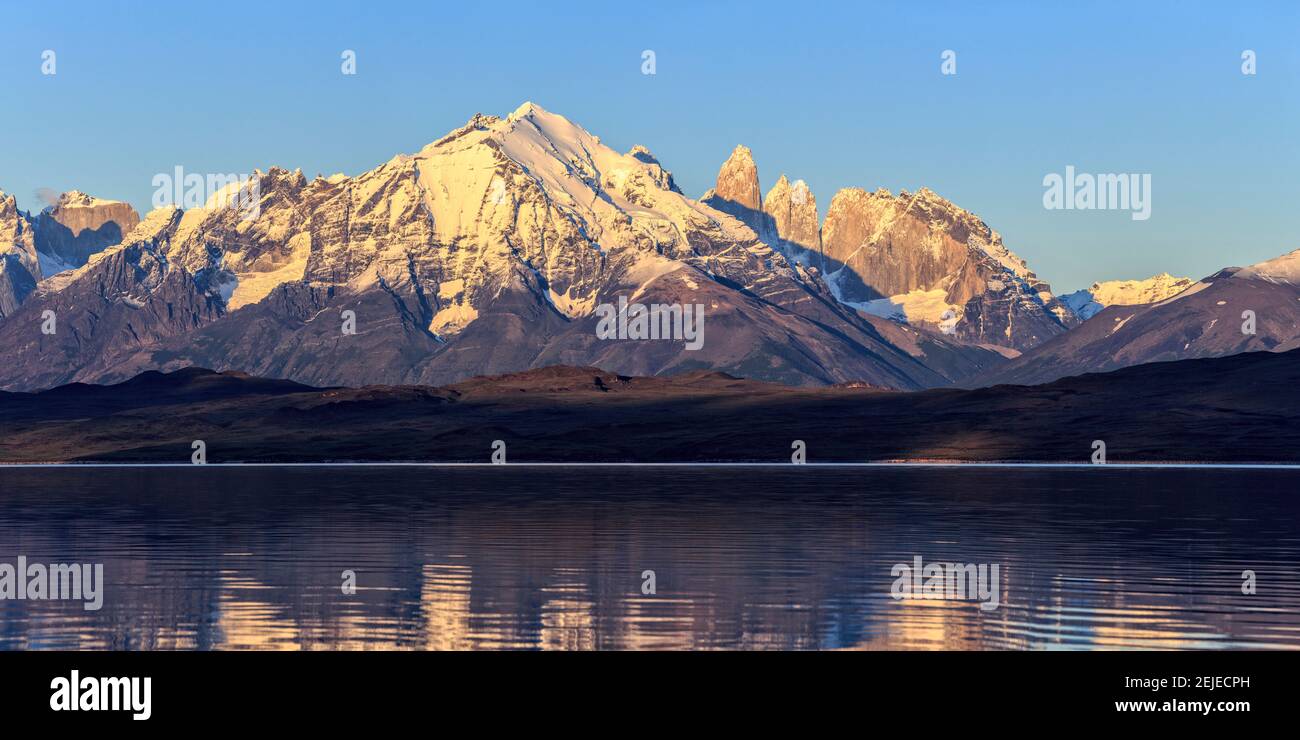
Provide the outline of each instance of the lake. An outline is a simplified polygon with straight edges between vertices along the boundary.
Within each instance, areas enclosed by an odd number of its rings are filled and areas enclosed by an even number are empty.
[[[1300,640],[1300,470],[742,467],[189,467],[169,468],[0,468],[0,563],[103,563],[103,608],[89,612],[80,601],[0,600],[0,649],[947,649],[1298,648]],[[895,598],[900,567],[913,565],[920,562],[997,565],[997,606],[975,598]],[[355,593],[345,593],[346,571],[353,573]]]

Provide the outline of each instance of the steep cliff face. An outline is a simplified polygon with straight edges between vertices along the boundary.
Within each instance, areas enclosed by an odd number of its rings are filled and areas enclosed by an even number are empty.
[[[717,209],[742,219],[754,227],[758,224],[753,218],[762,212],[761,193],[757,167],[750,149],[743,145],[738,145],[721,167],[716,182],[715,188],[705,195],[702,200]]]
[[[84,265],[91,255],[119,242],[140,222],[139,216],[132,206],[126,203],[93,197],[79,191],[71,191],[62,194],[57,202],[37,215],[34,225],[37,251],[45,257],[42,271],[45,277]]]
[[[37,284],[36,280],[21,262],[17,255],[12,253],[0,255],[0,320],[15,312],[18,308],[36,288]]]
[[[979,277],[970,267],[967,241],[973,236],[970,221],[961,217],[955,209],[943,208],[927,189],[913,195],[904,192],[897,196],[883,189],[872,193],[852,187],[837,192],[829,206],[823,237],[827,255],[857,275],[869,293],[861,293],[858,285],[845,285],[843,296],[847,301],[862,301],[934,288],[942,284],[950,304],[962,304],[980,290]]]
[[[822,247],[832,272],[828,277],[841,299],[869,312],[940,327],[945,332],[971,341],[1024,350],[1066,330],[1074,321],[1073,314],[1050,293],[1050,286],[1038,279],[1022,259],[1003,246],[1002,237],[974,215],[924,188],[915,193],[845,189],[833,197],[822,232]]]
[[[0,191],[0,253],[13,255],[35,276],[39,276],[39,261],[35,245],[35,236],[28,215],[18,209],[16,198]]]
[[[705,193],[700,202],[733,216],[747,225],[761,240],[775,248],[789,260],[825,271],[826,263],[821,254],[821,230],[815,197],[802,179],[792,183],[783,173],[765,197],[760,197],[760,179],[751,149],[739,144],[719,170],[715,187]]]
[[[25,214],[18,210],[14,196],[0,192],[0,319],[12,314],[34,289],[40,275],[40,266],[30,222]]]
[[[815,196],[803,180],[797,180],[792,185],[783,173],[763,200],[762,211],[769,216],[777,238],[795,249],[810,253],[814,257],[819,256],[822,248],[819,218]]]

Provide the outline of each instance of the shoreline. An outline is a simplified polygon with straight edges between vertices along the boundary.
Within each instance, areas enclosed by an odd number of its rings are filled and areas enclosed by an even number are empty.
[[[77,468],[204,468],[211,467],[232,468],[389,467],[534,468],[543,467],[566,468],[791,468],[925,468],[930,469],[963,468],[1005,469],[1012,468],[1037,469],[1197,469],[1300,470],[1300,463],[1278,462],[1192,462],[1186,461],[1106,463],[975,461],[907,461],[815,462],[802,463],[751,461],[674,462],[584,462],[528,461],[501,463],[458,461],[311,461],[289,462],[216,462],[206,463],[65,461],[53,462],[0,462],[0,469]]]

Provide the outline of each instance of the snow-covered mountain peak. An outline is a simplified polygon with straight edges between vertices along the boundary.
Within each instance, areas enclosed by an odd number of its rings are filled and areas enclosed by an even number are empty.
[[[498,116],[477,113],[469,119],[466,124],[450,132],[426,146],[420,153],[441,146],[474,132],[486,130],[500,121]]]
[[[525,101],[507,116],[507,120],[514,121],[536,114],[547,116],[553,115],[541,107],[531,101]]]
[[[646,146],[639,144],[632,147],[627,154],[645,162],[659,164],[658,160]]]
[[[16,217],[19,212],[17,208],[17,202],[15,196],[0,189],[0,217]]]
[[[683,196],[646,146],[619,153],[577,124],[530,102],[504,118],[477,114],[464,125],[410,155],[400,155],[358,176],[306,179],[300,171],[273,167],[256,175],[259,200],[254,211],[217,207],[224,194],[214,194],[204,208],[154,216],[131,237],[159,241],[168,259],[206,285],[219,285],[228,310],[259,302],[285,281],[340,286],[359,291],[375,288],[421,291],[435,315],[429,329],[443,339],[474,320],[473,308],[507,287],[536,291],[568,319],[592,312],[598,292],[637,272],[633,264],[650,256],[699,262],[703,242],[729,249],[727,261],[766,264],[773,254],[745,225]],[[699,263],[697,268],[726,275],[730,268]]]
[[[590,237],[605,246],[611,226],[656,223],[656,233],[669,223],[696,227],[713,221],[716,214],[679,194],[669,174],[645,146],[635,146],[626,154],[615,151],[578,124],[529,101],[503,119],[477,115],[468,125],[422,149],[414,159],[422,192],[439,238],[495,235],[516,221],[516,207],[537,196],[579,220]]]
[[[1064,295],[1060,299],[1081,319],[1086,320],[1110,305],[1138,305],[1153,304],[1174,297],[1191,287],[1195,282],[1189,278],[1175,277],[1167,273],[1161,273],[1148,278],[1137,280],[1122,280],[1095,282],[1087,289]]]
[[[122,202],[93,196],[78,190],[71,190],[61,194],[56,204],[47,207],[47,210],[58,208],[98,207],[101,206],[118,205]]]
[[[182,211],[174,206],[165,206],[151,211],[123,238],[123,244],[130,244],[154,240],[174,221],[178,218]]]

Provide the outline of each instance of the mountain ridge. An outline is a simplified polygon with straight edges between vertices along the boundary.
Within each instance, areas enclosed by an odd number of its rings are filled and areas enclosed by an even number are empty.
[[[1157,274],[1145,279],[1097,281],[1088,288],[1061,296],[1062,301],[1073,310],[1081,320],[1086,320],[1109,305],[1143,305],[1157,302],[1174,296],[1190,287],[1194,281],[1189,278],[1177,278],[1166,272]]]
[[[1036,384],[1083,373],[1108,371],[1153,362],[1223,356],[1255,351],[1285,352],[1300,346],[1300,271],[1292,271],[1300,261],[1300,249],[1246,268],[1228,267],[1196,282],[1176,294],[1150,304],[1106,306],[1074,330],[1033,349],[964,385]]]

